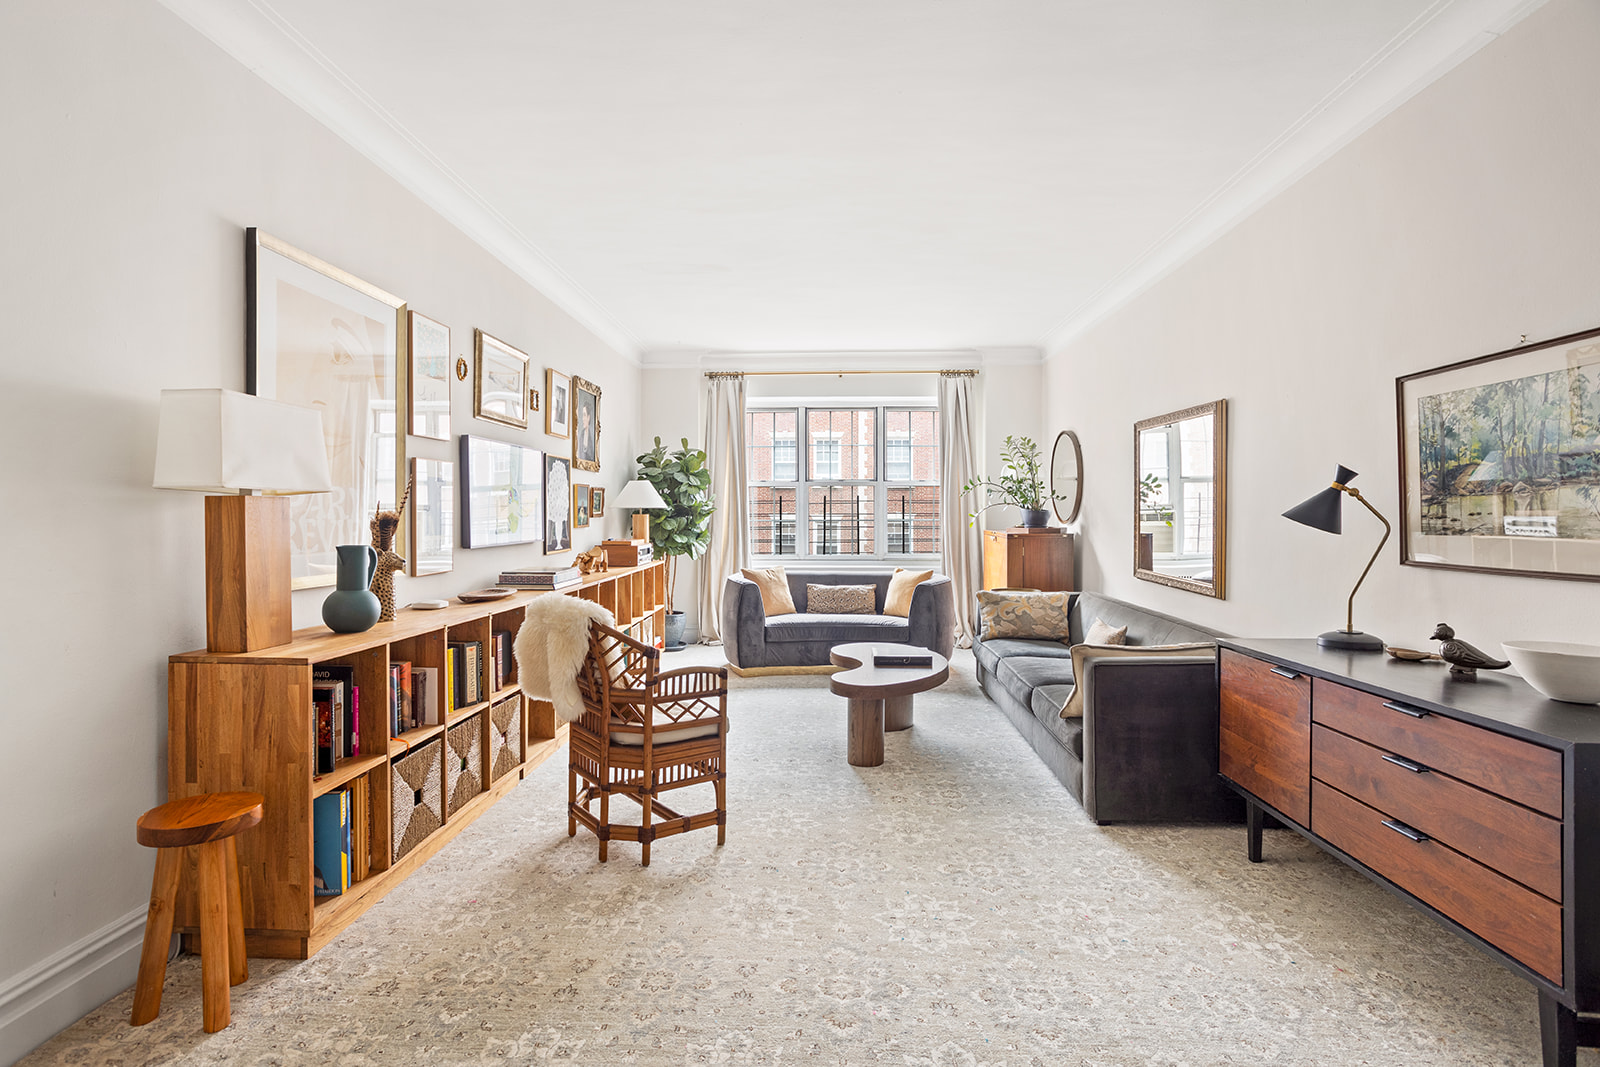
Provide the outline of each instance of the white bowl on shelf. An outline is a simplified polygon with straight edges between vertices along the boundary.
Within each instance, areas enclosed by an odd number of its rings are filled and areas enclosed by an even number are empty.
[[[1565,642],[1543,641],[1509,641],[1501,643],[1507,658],[1520,675],[1536,690],[1553,700],[1584,704],[1600,703],[1600,646]]]

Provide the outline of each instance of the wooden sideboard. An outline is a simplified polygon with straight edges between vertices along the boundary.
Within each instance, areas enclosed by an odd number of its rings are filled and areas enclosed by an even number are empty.
[[[1072,536],[1059,527],[1015,528],[983,531],[983,589],[1020,588],[1054,591],[1074,589],[1074,544]]]
[[[1485,671],[1474,681],[1457,680],[1443,664],[1396,661],[1379,653],[1324,650],[1313,640],[1222,640],[1218,660],[1220,701],[1219,766],[1223,778],[1247,800],[1247,857],[1262,861],[1262,829],[1268,816],[1303,835],[1417,907],[1530,982],[1538,990],[1545,1067],[1573,1067],[1577,1047],[1600,1045],[1600,1021],[1581,1017],[1600,1011],[1600,717],[1600,709],[1547,700],[1517,677]]]

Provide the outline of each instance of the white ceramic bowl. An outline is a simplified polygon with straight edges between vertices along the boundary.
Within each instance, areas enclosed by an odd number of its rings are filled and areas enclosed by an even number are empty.
[[[1600,703],[1600,646],[1574,643],[1546,641],[1503,641],[1505,654],[1520,675],[1534,688],[1549,698],[1560,701],[1587,704]]]

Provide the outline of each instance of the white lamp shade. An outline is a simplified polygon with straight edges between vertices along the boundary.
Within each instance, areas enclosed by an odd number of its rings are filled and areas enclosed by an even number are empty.
[[[669,506],[663,499],[653,484],[646,480],[640,479],[626,483],[612,505],[617,507],[639,509],[665,509]]]
[[[320,413],[309,408],[224,389],[162,390],[154,483],[155,488],[224,493],[252,490],[285,493],[329,492],[332,488]]]

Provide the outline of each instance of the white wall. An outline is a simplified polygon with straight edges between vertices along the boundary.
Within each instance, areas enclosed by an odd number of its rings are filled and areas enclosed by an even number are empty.
[[[201,497],[150,489],[160,388],[243,385],[243,227],[254,224],[393,293],[452,328],[452,349],[470,359],[475,325],[529,352],[541,385],[547,364],[603,387],[600,483],[615,494],[640,448],[638,367],[613,352],[364,159],[156,3],[89,0],[15,0],[0,7],[0,38],[9,44],[0,71],[0,188],[5,238],[0,241],[0,315],[6,323],[0,387],[13,409],[0,427],[7,505],[2,534],[10,594],[0,651],[8,692],[0,718],[0,810],[6,811],[6,863],[0,871],[0,1064],[131,983],[154,855],[134,842],[134,819],[165,796],[166,656],[204,646]],[[457,552],[455,571],[427,579],[401,578],[399,601],[446,596],[491,583],[500,568],[538,557],[536,547]],[[471,418],[470,379],[454,387],[453,430],[571,449],[569,444]],[[295,595],[295,625],[317,624],[324,590]],[[622,529],[619,518],[577,536],[580,549]],[[413,455],[451,458],[452,444],[414,441]]]
[[[1403,106],[1188,263],[1052,357],[1046,369],[1047,425],[1078,430],[1084,451],[1083,585],[1242,635],[1310,635],[1344,625],[1345,599],[1382,532],[1377,521],[1348,500],[1344,534],[1336,538],[1292,523],[1279,513],[1328,484],[1337,462],[1361,472],[1356,485],[1394,522],[1399,512],[1394,378],[1535,340],[1600,326],[1600,220],[1594,182],[1600,162],[1600,5],[1588,0],[1555,0]],[[1225,396],[1230,404],[1228,599],[1220,602],[1132,578],[1132,425],[1136,420]],[[1600,588],[1593,584],[1402,567],[1391,541],[1357,598],[1355,625],[1394,644],[1426,648],[1433,623],[1447,619],[1463,638],[1495,652],[1501,639],[1544,637],[1600,642]]]

